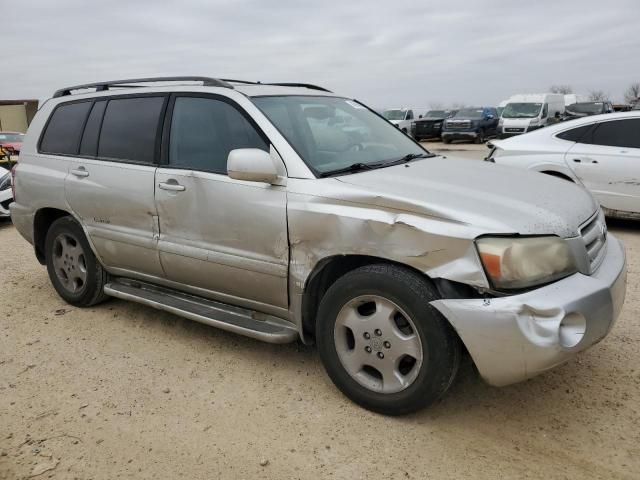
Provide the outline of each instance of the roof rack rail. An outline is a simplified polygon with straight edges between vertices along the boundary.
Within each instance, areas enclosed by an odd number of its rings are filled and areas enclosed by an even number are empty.
[[[58,90],[53,94],[53,98],[71,95],[71,91],[76,90],[95,88],[95,92],[105,91],[109,90],[109,87],[122,87],[130,88],[135,85],[126,85],[132,83],[147,83],[164,82],[187,81],[195,81],[202,82],[203,86],[214,86],[234,89],[234,87],[224,80],[214,78],[198,76],[175,76],[173,77],[159,77],[141,78],[120,80],[99,82],[66,87]]]
[[[301,83],[290,83],[284,82],[286,83],[266,83],[262,85],[266,85],[278,86],[291,87],[298,87],[305,88],[333,93],[331,91],[323,87],[311,84]]]
[[[223,81],[231,83],[237,83],[251,85],[267,85],[274,86],[297,87],[305,88],[323,91],[327,92],[332,93],[331,91],[323,87],[311,84],[303,83],[290,83],[286,82],[282,83],[278,82],[274,83],[265,83],[258,81],[251,81],[232,79],[220,79]]]

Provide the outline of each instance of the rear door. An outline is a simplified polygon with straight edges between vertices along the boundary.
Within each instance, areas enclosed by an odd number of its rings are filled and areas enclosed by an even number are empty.
[[[628,118],[617,120],[601,122],[569,150],[566,157],[567,163],[581,181],[596,197],[604,207],[625,212],[640,212],[640,118]]]
[[[107,99],[97,99],[91,107],[79,148],[79,152],[69,163],[68,174],[65,181],[66,197],[71,208],[81,219],[101,260],[107,267],[133,273],[162,277],[163,273],[157,250],[157,217],[154,195],[154,179],[160,143],[161,121],[167,100],[165,95],[111,97]]]
[[[269,151],[270,143],[245,112],[234,102],[221,95],[174,95],[170,106],[165,137],[166,156],[156,175],[156,201],[160,222],[160,239],[158,247],[163,268],[169,280],[202,290],[202,294],[231,303],[243,303],[237,300],[284,308],[288,306],[287,281],[289,257],[286,212],[286,187],[231,179],[227,175],[227,157],[231,150],[241,148],[258,148]]]

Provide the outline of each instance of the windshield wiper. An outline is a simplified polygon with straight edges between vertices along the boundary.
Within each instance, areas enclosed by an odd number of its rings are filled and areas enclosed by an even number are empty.
[[[380,164],[366,164],[361,162],[357,162],[350,165],[346,167],[338,169],[326,171],[319,174],[320,177],[326,177],[339,174],[346,173],[353,173],[365,170],[370,170],[380,166]]]
[[[431,158],[437,156],[432,153],[412,153],[404,156],[398,159],[395,159],[384,162],[381,166],[390,166],[409,162],[416,159],[421,158]]]

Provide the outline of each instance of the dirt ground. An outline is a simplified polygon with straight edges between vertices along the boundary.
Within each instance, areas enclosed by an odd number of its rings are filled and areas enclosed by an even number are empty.
[[[8,221],[0,224],[0,436],[0,479],[43,478],[66,479],[93,479],[334,478],[338,479],[549,478],[640,478],[640,289],[640,224],[615,222],[609,228],[625,242],[629,264],[629,283],[624,311],[610,335],[601,343],[553,371],[523,383],[500,389],[486,386],[467,365],[447,396],[432,408],[407,417],[388,418],[360,409],[341,395],[326,376],[314,349],[297,345],[275,346],[230,334],[139,305],[115,300],[83,311],[65,304],[52,290],[44,267],[38,264],[31,249]],[[488,151],[484,146],[452,145],[446,149],[464,149],[463,155],[474,159]],[[446,147],[432,142],[427,147],[437,151]]]

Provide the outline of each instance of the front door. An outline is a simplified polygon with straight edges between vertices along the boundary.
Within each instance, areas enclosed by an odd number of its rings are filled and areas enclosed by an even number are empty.
[[[226,165],[228,153],[236,148],[260,148],[268,151],[270,146],[265,136],[239,106],[224,97],[187,95],[173,97],[170,107],[165,164],[156,171],[156,202],[160,224],[159,255],[167,278],[180,284],[207,290],[211,297],[232,303],[239,299],[261,304],[286,308],[288,304],[287,284],[288,264],[288,246],[285,187],[254,182],[238,181],[228,177]]]
[[[640,118],[602,122],[571,148],[566,155],[566,161],[586,188],[591,191],[603,206],[610,209],[626,212],[640,212]]]

